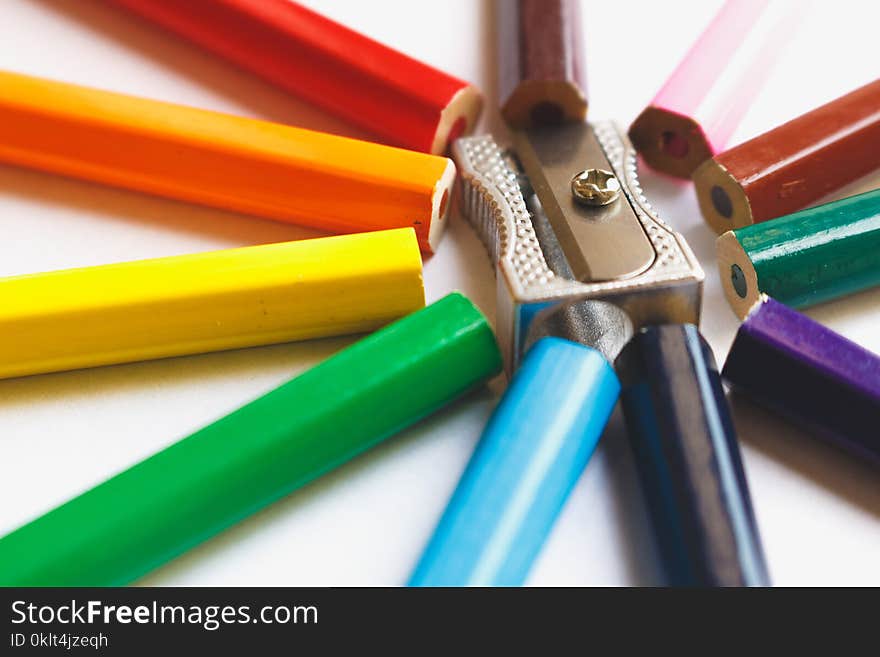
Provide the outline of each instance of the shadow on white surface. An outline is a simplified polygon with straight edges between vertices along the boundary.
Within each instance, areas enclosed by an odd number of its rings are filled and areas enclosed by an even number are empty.
[[[847,502],[857,506],[880,520],[880,488],[877,469],[841,449],[821,441],[783,418],[762,407],[740,393],[732,392],[728,395],[740,440],[746,445]],[[809,504],[809,500],[805,499],[803,504]]]
[[[10,199],[16,198],[29,204],[57,206],[92,217],[130,223],[146,229],[201,236],[229,245],[240,246],[320,237],[328,233],[283,222],[260,218],[126,190],[57,175],[10,166],[0,166],[0,196]]]
[[[369,134],[284,91],[192,44],[124,9],[94,0],[79,0],[75,2],[59,2],[55,0],[32,0],[79,23],[103,37],[118,41],[126,48],[241,104],[252,115],[269,120],[362,139],[370,139]]]
[[[416,449],[423,440],[433,434],[435,440],[445,426],[449,426],[453,416],[466,411],[467,406],[477,403],[490,404],[494,396],[487,386],[480,386],[460,399],[343,465],[274,503],[139,580],[138,585],[159,586],[176,584],[191,577],[199,577],[197,570],[216,559],[221,559],[261,532],[277,530],[298,513],[307,513],[309,507],[323,503],[341,488],[350,486],[359,479]],[[286,551],[291,561],[295,561],[308,551],[295,541],[309,541],[308,534],[300,533],[289,546],[277,545],[272,549]],[[383,580],[384,585],[405,585],[407,577],[416,564],[417,556],[409,563],[397,563],[397,569],[401,578],[397,581]],[[373,533],[386,534],[391,542],[413,528],[374,525]],[[354,543],[335,547],[342,558],[346,552],[353,553],[375,546],[375,541],[367,541],[364,546]],[[368,499],[360,499],[357,508],[348,510],[367,519],[378,510],[370,508]],[[277,573],[277,585],[305,585],[300,581],[287,581],[284,571]],[[401,490],[400,504],[407,505],[407,490]],[[400,553],[400,547],[388,545],[389,553]],[[439,520],[438,516],[428,520],[431,527]],[[418,479],[413,486],[423,485]],[[402,513],[401,520],[410,514]],[[322,585],[329,585],[325,578]]]
[[[321,362],[360,337],[354,335],[289,343],[151,360],[81,369],[0,380],[0,414],[13,410],[17,405],[26,408],[42,400],[71,401],[84,397],[116,395],[139,389],[149,390],[161,384],[172,383],[176,386],[209,385],[223,379],[251,379],[252,375],[269,371],[285,362],[298,363],[304,361]],[[287,378],[291,378],[308,368],[301,366],[291,370]]]
[[[619,403],[602,437],[602,445],[609,470],[610,494],[613,500],[618,522],[615,527],[622,550],[630,585],[643,586],[662,586],[665,581],[655,536],[638,478],[633,455]]]
[[[803,311],[813,319],[833,329],[838,326],[846,326],[845,337],[863,345],[872,345],[877,344],[878,331],[877,326],[877,321],[880,316],[880,288],[874,288],[850,295],[846,297],[811,307]],[[876,348],[872,351],[880,356]]]
[[[426,295],[428,304],[455,290],[465,293],[487,317],[494,327],[497,296],[494,274],[489,255],[470,224],[464,219],[457,207],[451,214],[442,248],[435,254],[425,259],[424,264]]]

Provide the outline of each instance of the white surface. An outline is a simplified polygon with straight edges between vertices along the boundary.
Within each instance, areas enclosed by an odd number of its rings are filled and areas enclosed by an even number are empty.
[[[0,383],[0,534],[9,530],[226,413],[338,350],[351,340],[333,339],[4,381]],[[158,585],[394,585],[404,583],[450,494],[502,387],[496,383],[147,577],[142,583]],[[354,130],[205,53],[94,0],[3,0],[0,4],[0,68],[358,136]],[[776,584],[880,584],[880,473],[814,440],[741,399],[733,406],[754,502],[773,578]],[[0,167],[0,276],[314,236],[314,232],[9,167]],[[617,417],[577,487],[529,580],[536,585],[649,584],[657,581],[656,559],[622,427]],[[592,118],[615,118],[625,127],[644,106],[717,7],[719,2],[615,1],[585,3],[584,12]],[[877,77],[880,52],[876,31],[880,10],[876,3],[840,0],[809,12],[806,25],[733,139],[741,140]],[[477,84],[488,94],[487,127],[497,129],[491,4],[469,0],[438,3],[349,1],[308,3],[355,28]],[[703,331],[722,362],[738,324],[724,301],[713,262],[714,237],[700,220],[691,186],[644,174],[645,189],[666,220],[685,234],[707,271]],[[439,252],[424,266],[429,301],[457,288],[494,316],[494,285],[488,261],[470,228],[457,216]],[[880,351],[880,290],[811,310],[809,314],[874,351]]]

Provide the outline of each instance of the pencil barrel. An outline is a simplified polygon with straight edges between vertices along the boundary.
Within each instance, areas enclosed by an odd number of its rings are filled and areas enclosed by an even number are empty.
[[[516,0],[512,2],[497,1],[499,78],[502,115],[511,126],[518,128],[555,124],[567,121],[584,121],[587,112],[586,77],[580,6],[578,0]]]
[[[880,357],[798,312],[764,295],[740,327],[723,368],[723,376],[733,388],[797,424],[807,431],[852,453],[860,458],[880,465]]]
[[[338,233],[346,233],[406,227],[414,227],[423,251],[432,252],[442,235],[451,200],[455,166],[446,158],[282,125],[0,71],[0,161],[134,190]]]
[[[880,189],[807,209],[776,219],[727,232],[717,239],[718,265],[725,294],[735,313],[741,318],[745,317],[763,293],[788,306],[802,308],[833,300],[880,284]]]
[[[774,64],[797,29],[803,5],[792,0],[727,0],[675,69],[651,102],[630,126],[629,137],[647,164],[657,170],[672,176],[689,179],[698,166],[724,148],[751,104],[772,72]]]
[[[620,386],[610,365],[597,350],[556,337],[544,337],[530,349],[486,427],[474,453],[409,582],[410,586],[514,586],[523,584],[569,494],[589,461],[617,399]]]
[[[880,78],[754,138],[721,153],[703,163],[692,175],[703,219],[718,233],[777,218],[804,208],[880,167]]]
[[[127,584],[250,515],[339,466],[433,412],[499,371],[502,361],[487,319],[465,298],[454,293],[346,348],[325,362],[0,539],[0,585],[102,586]]]
[[[622,383],[622,406],[642,486],[669,583],[676,586],[760,586],[769,584],[766,566],[732,419],[712,352],[694,325],[662,325],[643,329],[626,346],[615,363]]]
[[[18,376],[369,331],[382,326],[424,306],[421,259],[412,229],[395,230],[274,244],[13,277],[0,280],[0,334],[0,377]]]
[[[372,133],[386,143],[428,153],[444,154],[452,140],[473,130],[481,108],[481,95],[472,85],[367,37],[290,0],[143,0],[112,0],[134,13],[218,55]]]

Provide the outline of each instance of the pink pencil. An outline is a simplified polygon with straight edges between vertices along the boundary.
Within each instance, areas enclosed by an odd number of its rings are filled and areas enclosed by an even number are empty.
[[[752,102],[769,76],[772,65],[793,33],[805,6],[790,0],[727,0],[706,29],[700,36],[647,108],[635,120],[629,130],[629,137],[648,165],[672,176],[688,178],[701,163],[723,149]]]

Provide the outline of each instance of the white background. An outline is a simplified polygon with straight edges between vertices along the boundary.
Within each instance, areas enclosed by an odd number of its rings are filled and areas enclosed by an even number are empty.
[[[0,533],[6,532],[237,407],[349,344],[350,339],[327,340],[0,381]],[[353,463],[252,518],[142,580],[152,585],[397,585],[405,582],[454,486],[504,383],[492,384]],[[0,5],[0,68],[356,136],[364,135],[203,52],[96,0],[1,0]],[[743,400],[732,399],[756,512],[774,581],[778,584],[880,584],[880,473],[823,444]],[[0,165],[0,276],[316,236],[316,232]],[[656,558],[622,425],[616,417],[563,513],[528,582],[538,585],[647,584],[658,582]],[[592,118],[615,118],[625,127],[641,110],[718,7],[719,2],[585,1],[584,22]],[[841,0],[810,9],[805,2],[806,23],[734,137],[735,143],[875,78],[880,70],[877,3]],[[499,131],[495,96],[492,4],[470,0],[423,2],[353,0],[307,3],[355,28],[478,85],[487,94],[486,128]],[[645,173],[646,193],[669,222],[686,236],[707,271],[702,329],[722,363],[738,323],[724,301],[714,265],[714,235],[701,223],[691,186]],[[494,317],[494,285],[490,265],[471,229],[457,215],[438,254],[424,265],[429,302],[457,288],[470,295],[489,316]],[[874,351],[880,351],[880,290],[810,310],[809,314]]]

